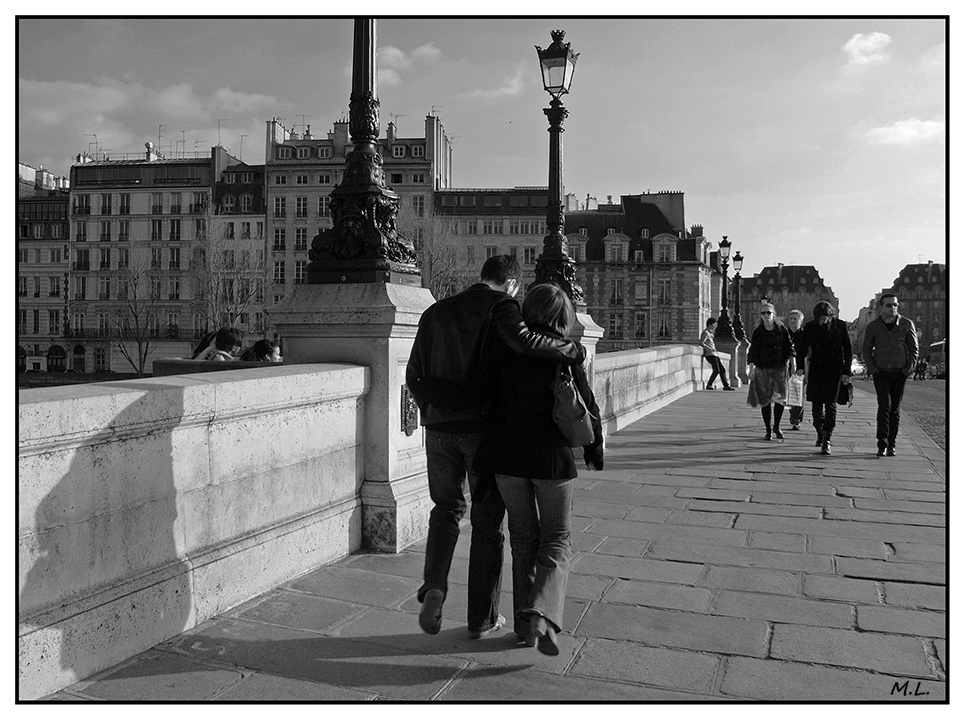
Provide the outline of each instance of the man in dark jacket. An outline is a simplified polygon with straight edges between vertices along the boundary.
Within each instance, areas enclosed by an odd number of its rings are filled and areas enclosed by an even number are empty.
[[[481,271],[481,282],[454,296],[440,300],[423,312],[406,370],[406,382],[420,408],[421,422],[424,426],[429,490],[434,506],[430,513],[423,584],[417,595],[422,605],[419,621],[423,631],[434,634],[440,631],[442,606],[447,592],[447,577],[459,532],[459,523],[467,510],[463,484],[467,476],[473,501],[470,514],[472,528],[468,586],[468,621],[470,638],[478,638],[500,629],[506,621],[498,612],[504,536],[501,528],[505,508],[494,482],[480,485],[480,476],[471,470],[475,452],[483,436],[486,409],[482,394],[467,391],[481,384],[478,363],[488,336],[497,335],[511,350],[570,364],[582,362],[584,353],[575,342],[547,337],[527,330],[515,298],[520,286],[519,263],[507,254],[488,258]]]
[[[879,317],[868,324],[865,335],[863,353],[868,373],[872,375],[878,403],[876,430],[878,458],[883,455],[896,456],[895,445],[900,415],[899,409],[906,380],[913,371],[919,350],[919,344],[915,327],[912,321],[900,315],[898,311],[899,303],[895,294],[885,292],[877,302],[883,309]]]

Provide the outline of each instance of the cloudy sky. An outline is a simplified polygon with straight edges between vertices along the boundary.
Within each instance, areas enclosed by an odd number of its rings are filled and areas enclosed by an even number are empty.
[[[815,265],[841,301],[843,318],[850,319],[909,262],[946,262],[946,26],[941,20],[857,18],[565,18],[409,18],[378,21],[379,83],[383,131],[394,114],[401,136],[422,136],[426,114],[436,112],[454,143],[454,184],[458,187],[505,187],[547,184],[547,133],[535,45],[548,46],[550,30],[561,28],[580,56],[571,93],[563,99],[570,114],[563,127],[565,191],[600,199],[660,189],[684,191],[687,225],[700,224],[715,243],[725,234],[745,257],[745,277],[777,263]],[[264,162],[265,120],[279,116],[285,125],[323,135],[348,111],[352,45],[352,19],[222,19],[37,19],[18,22],[18,160],[66,176],[74,155],[97,149],[111,156],[140,152],[150,139],[169,154],[207,152],[218,141],[249,163]]]

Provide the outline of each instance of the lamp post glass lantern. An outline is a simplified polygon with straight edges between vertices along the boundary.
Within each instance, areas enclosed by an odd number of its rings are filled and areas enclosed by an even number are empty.
[[[568,113],[560,100],[561,95],[568,93],[579,54],[573,52],[570,43],[564,43],[565,32],[561,30],[551,31],[552,43],[545,50],[536,45],[544,88],[552,98],[549,108],[543,110],[549,122],[550,141],[547,210],[547,234],[544,239],[542,252],[537,260],[534,285],[546,283],[557,285],[565,291],[576,306],[586,307],[582,288],[577,284],[575,265],[567,250],[567,241],[563,232],[564,222],[562,171],[562,124]]]
[[[743,258],[738,250],[734,255],[733,260],[733,264],[735,272],[734,283],[734,316],[733,329],[735,338],[739,341],[743,341],[746,336],[741,315],[741,308],[740,304],[741,300],[741,277],[740,273],[742,268]]]
[[[727,275],[728,265],[728,259],[730,255],[731,243],[727,240],[727,236],[723,236],[722,240],[719,244],[719,255],[721,260],[723,276],[721,304],[721,312],[715,334],[715,340],[735,340],[734,333],[727,307],[728,303],[728,296],[729,292]]]

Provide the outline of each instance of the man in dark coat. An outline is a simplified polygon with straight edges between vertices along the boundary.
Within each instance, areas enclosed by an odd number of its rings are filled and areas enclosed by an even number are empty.
[[[470,638],[478,638],[499,630],[506,622],[498,612],[504,536],[501,528],[505,507],[494,483],[481,483],[480,475],[472,471],[474,455],[483,436],[487,407],[481,393],[470,393],[469,388],[480,388],[479,360],[489,335],[495,335],[514,351],[569,364],[582,363],[585,353],[578,344],[532,332],[527,328],[515,297],[520,285],[520,264],[507,254],[488,258],[481,271],[481,282],[456,295],[436,302],[423,313],[406,369],[406,382],[418,405],[425,436],[429,490],[434,505],[430,513],[423,584],[417,594],[422,607],[418,621],[425,633],[439,633],[449,569],[459,534],[459,524],[467,509],[463,486],[468,474],[472,502],[470,518],[472,528],[468,585],[468,621]]]
[[[836,403],[840,384],[851,384],[852,347],[846,323],[835,318],[832,306],[826,301],[820,301],[813,309],[813,320],[804,325],[799,342],[796,346],[798,375],[804,375],[807,366],[806,387],[806,399],[812,402],[812,422],[818,435],[815,445],[821,448],[821,454],[831,455],[831,436],[836,423]]]
[[[863,353],[868,373],[872,375],[877,398],[878,407],[876,421],[877,456],[896,456],[895,446],[900,416],[899,408],[907,378],[912,373],[919,351],[917,333],[913,322],[898,313],[899,301],[893,293],[885,293],[877,301],[882,308],[880,316],[868,324],[865,335]]]

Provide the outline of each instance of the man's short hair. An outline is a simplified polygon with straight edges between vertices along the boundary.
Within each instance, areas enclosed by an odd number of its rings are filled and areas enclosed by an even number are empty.
[[[716,325],[719,321],[715,318],[712,317],[707,319],[706,323],[706,327],[711,327],[712,325]]]
[[[792,309],[788,314],[789,317],[794,316],[798,316],[802,321],[804,317],[804,313],[801,310],[797,309]]]
[[[520,267],[518,261],[510,255],[494,255],[486,260],[481,270],[480,275],[481,280],[486,281],[491,281],[498,285],[502,285],[512,279],[520,280]]]
[[[898,298],[896,294],[892,292],[888,292],[881,295],[877,303],[879,307],[884,307],[885,299],[890,297],[898,301]]]

